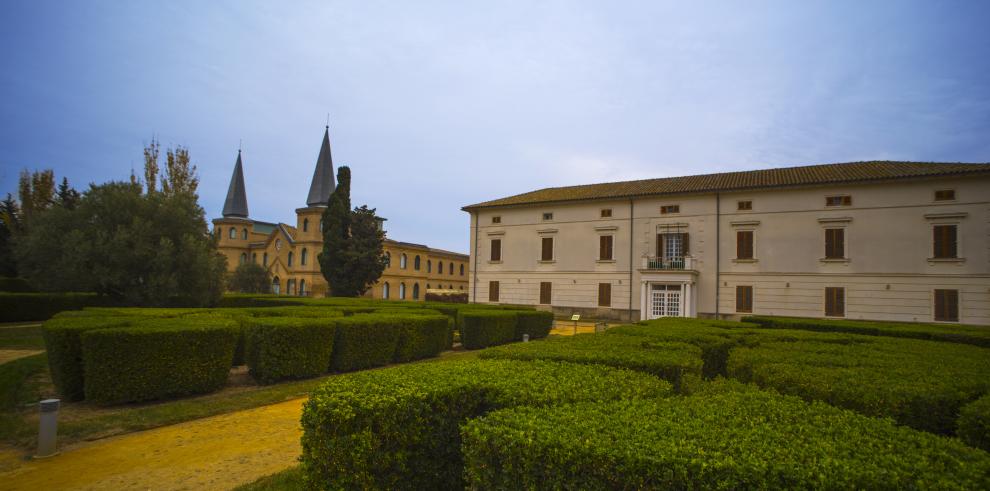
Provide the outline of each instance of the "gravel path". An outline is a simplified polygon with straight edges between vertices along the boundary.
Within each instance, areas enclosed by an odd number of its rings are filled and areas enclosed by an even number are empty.
[[[0,488],[7,490],[72,489],[167,489],[171,490],[214,489],[229,489],[295,465],[300,452],[302,398],[275,404],[91,442],[65,449],[55,457],[25,461],[0,449],[0,475]]]

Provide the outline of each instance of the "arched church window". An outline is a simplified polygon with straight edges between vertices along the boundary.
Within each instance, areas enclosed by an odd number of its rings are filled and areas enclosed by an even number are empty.
[[[275,276],[272,281],[272,293],[276,295],[280,295],[280,280],[278,276]]]
[[[399,290],[399,299],[405,300],[405,294],[406,296],[405,289],[406,291],[405,285],[404,283],[400,283]]]
[[[443,263],[442,261],[438,261],[438,274],[443,274]]]
[[[229,230],[229,238],[232,239],[236,239],[237,233],[235,228],[231,227]]]
[[[302,229],[303,227],[303,232],[307,232],[308,230],[308,218],[305,218],[304,217]]]
[[[247,261],[247,254],[245,253],[241,253],[240,258],[240,264],[245,264]]]
[[[421,260],[419,255],[414,256],[414,270],[420,270],[421,264]]]
[[[454,274],[454,265],[451,261],[449,264],[449,274],[452,275]]]
[[[267,267],[268,263],[268,256],[267,252],[264,252],[262,258],[263,256],[262,262],[263,260],[263,266]]]
[[[386,268],[390,267],[391,260],[391,256],[389,251],[386,251],[385,254],[385,266]]]
[[[459,270],[460,268],[460,276],[464,276],[465,272],[464,264],[461,264]]]
[[[293,261],[294,255],[292,251],[289,251],[287,257],[287,264],[288,268],[293,266]]]
[[[382,298],[385,299],[389,299],[390,293],[390,286],[388,282],[384,282],[382,288]]]
[[[427,273],[431,273],[432,271],[432,262],[431,260],[427,260]]]
[[[305,296],[306,294],[305,288],[306,284],[304,279],[300,279],[299,290],[299,295],[301,296]]]
[[[308,252],[306,248],[303,248],[301,252],[300,263],[300,265],[304,266],[307,264],[307,260]]]
[[[247,240],[248,236],[248,231],[245,227],[243,230],[242,228],[242,238],[243,240]]]
[[[407,267],[407,257],[405,253],[400,254],[400,269],[406,269]],[[400,284],[400,291],[402,290],[402,286]]]
[[[420,292],[420,288],[418,283],[417,283],[413,285],[413,291],[412,295],[414,300],[419,299]]]

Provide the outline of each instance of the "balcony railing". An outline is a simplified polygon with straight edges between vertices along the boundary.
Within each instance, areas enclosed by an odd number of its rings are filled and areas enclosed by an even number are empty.
[[[643,269],[654,270],[688,270],[693,269],[693,258],[690,256],[670,256],[666,257],[656,256],[643,256]]]

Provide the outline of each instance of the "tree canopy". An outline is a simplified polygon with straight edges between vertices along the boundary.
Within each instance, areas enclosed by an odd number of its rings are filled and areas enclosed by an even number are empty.
[[[329,285],[329,291],[332,296],[342,296],[351,297],[363,295],[380,277],[386,265],[386,260],[383,252],[384,234],[379,226],[380,220],[376,217],[374,209],[363,206],[352,210],[350,200],[350,169],[345,165],[338,169],[336,189],[330,197],[328,206],[323,215],[323,231],[324,237],[323,250],[318,257],[322,273]]]

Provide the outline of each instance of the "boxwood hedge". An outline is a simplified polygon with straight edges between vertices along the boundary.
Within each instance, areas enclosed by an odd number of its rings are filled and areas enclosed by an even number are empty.
[[[552,312],[544,311],[521,311],[514,311],[517,319],[516,325],[515,340],[522,340],[524,335],[528,334],[531,340],[546,338],[553,326],[554,317]]]
[[[692,375],[699,379],[702,371],[701,349],[694,345],[676,342],[652,342],[641,337],[625,336],[606,336],[594,334],[581,334],[573,336],[556,338],[536,342],[522,343],[490,348],[481,352],[480,357],[486,359],[549,360],[588,364],[598,364],[631,369],[656,375],[671,383],[678,392],[685,390],[685,376]]]
[[[102,404],[142,401],[209,392],[222,388],[227,380],[238,334],[235,321],[219,316],[203,318],[160,319],[142,319],[127,327],[88,330],[81,334],[84,365],[84,390],[86,399]]]
[[[114,301],[108,297],[85,293],[16,293],[0,292],[0,322],[40,321],[49,319],[59,312],[80,309],[91,306],[98,306],[113,305]]]
[[[437,356],[442,352],[450,348],[451,320],[446,316],[436,312],[432,314],[424,313],[410,315],[404,314],[392,315],[399,334],[395,353],[392,361],[399,363]]]
[[[500,360],[413,364],[367,372],[360,372],[331,378],[311,395],[303,410],[302,465],[310,488],[324,489],[461,489],[463,474],[458,425],[465,420],[495,409],[525,405],[544,406],[578,401],[632,399],[668,395],[671,390],[669,384],[646,374],[599,366],[544,362],[524,362]]]
[[[334,371],[350,371],[386,365],[392,362],[396,353],[401,333],[399,326],[400,318],[394,316],[377,314],[360,314],[340,318],[336,320],[335,348],[333,353],[331,365]]]
[[[990,357],[985,349],[972,346],[916,340],[845,335],[856,342],[841,343],[804,340],[797,342],[765,341],[753,346],[734,348],[729,355],[728,376],[810,400],[818,400],[873,416],[888,416],[903,424],[919,429],[944,434],[952,434],[962,406],[990,391]]]
[[[755,323],[765,328],[796,329],[829,332],[839,332],[875,336],[910,338],[975,345],[983,347],[990,347],[990,326],[956,325],[847,320],[756,316],[743,317],[744,321]]]
[[[516,339],[517,314],[511,311],[493,310],[460,310],[458,320],[458,326],[461,342],[465,349],[479,349],[511,342]]]
[[[107,317],[88,315],[77,315],[82,312],[64,312],[44,323],[42,331],[45,342],[52,381],[61,397],[69,401],[78,400],[84,398],[84,377],[83,354],[81,336],[85,331],[127,326],[131,324],[134,318],[122,316]]]
[[[243,328],[246,347],[246,360],[251,376],[262,383],[271,383],[283,380],[316,376],[329,370],[335,334],[336,318],[257,317],[246,321]]]
[[[985,395],[979,399],[962,407],[957,423],[957,435],[965,442],[971,446],[985,450],[990,452],[990,395]]]
[[[540,408],[522,407],[499,411],[466,423],[462,430],[462,444],[468,488],[476,489],[987,489],[990,485],[990,455],[952,440],[894,425],[891,421],[866,417],[820,403],[807,403],[797,398],[749,390],[708,395],[651,400],[615,401]]]

